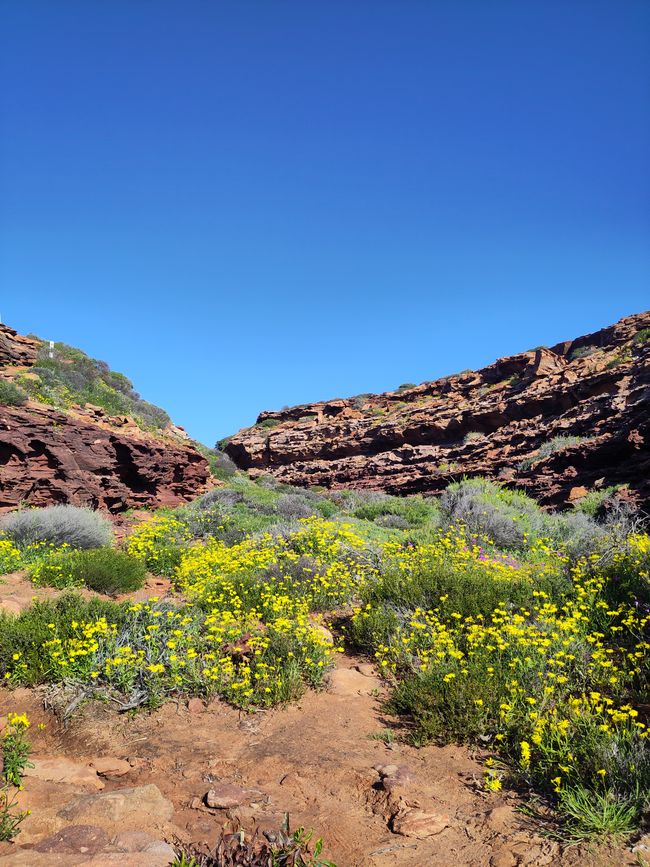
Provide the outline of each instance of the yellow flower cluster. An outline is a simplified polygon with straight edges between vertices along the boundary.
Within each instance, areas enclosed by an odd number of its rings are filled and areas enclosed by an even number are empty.
[[[614,604],[608,598],[610,577],[600,569],[598,556],[582,559],[572,571],[573,589],[556,603],[542,590],[532,590],[534,604],[516,609],[504,604],[497,606],[489,616],[462,616],[448,607],[446,595],[433,610],[418,607],[402,618],[389,635],[382,634],[375,643],[375,656],[382,671],[390,678],[414,677],[430,697],[427,722],[431,735],[447,739],[492,732],[496,748],[522,769],[551,783],[556,792],[565,780],[584,783],[606,769],[593,765],[597,755],[632,757],[649,731],[625,695],[647,673],[649,612],[631,601]],[[540,562],[538,571],[529,563],[518,568],[474,548],[464,549],[458,541],[450,538],[440,542],[459,569],[471,558],[482,558],[486,580],[501,581],[505,569],[516,569],[532,582],[537,574],[550,574],[557,564]],[[614,570],[646,576],[650,538],[639,535],[616,555]],[[432,560],[442,556],[439,544],[422,549],[393,550],[392,555],[407,570],[423,556]],[[376,601],[356,610],[355,623],[380,623],[381,604]],[[495,777],[491,773],[485,778],[489,788],[495,788]]]
[[[452,572],[478,570],[486,581],[518,582],[528,584],[536,583],[545,578],[559,575],[569,559],[554,550],[543,540],[536,540],[530,544],[525,561],[518,561],[512,556],[499,551],[489,540],[468,541],[463,528],[452,528],[440,536],[432,543],[409,546],[396,542],[384,544],[384,556],[391,559],[406,576],[415,572],[430,572],[442,568]]]
[[[20,568],[20,563],[21,559],[19,549],[15,547],[13,543],[7,539],[0,539],[0,574],[5,574],[16,570]]]
[[[132,556],[143,561],[149,570],[157,574],[171,574],[178,562],[180,555],[180,547],[186,544],[192,536],[186,526],[171,515],[158,514],[136,527],[128,537],[125,543],[125,550]]]
[[[365,543],[348,526],[316,518],[300,521],[303,527],[288,537],[273,537],[269,533],[256,539],[249,539],[230,547],[221,542],[213,540],[204,545],[191,547],[184,554],[176,571],[176,579],[179,587],[189,599],[208,605],[239,610],[251,604],[261,605],[264,612],[277,606],[277,599],[300,598],[313,610],[327,610],[350,601],[359,591],[371,570],[368,565],[353,555],[365,550]]]
[[[112,621],[110,617],[49,624],[51,635],[38,647],[52,678],[108,683],[125,695],[145,692],[153,701],[172,691],[222,695],[240,706],[269,705],[297,697],[306,685],[318,686],[331,662],[334,642],[316,612],[349,602],[371,571],[363,559],[364,542],[346,526],[320,519],[306,519],[297,531],[285,537],[266,535],[229,547],[218,541],[179,547],[179,541],[187,542],[183,526],[172,517],[159,517],[139,527],[125,544],[131,555],[161,565],[160,553],[172,546],[179,561],[174,579],[187,604],[160,603],[157,599],[131,605]],[[16,684],[28,680],[28,660],[19,651],[5,677]]]

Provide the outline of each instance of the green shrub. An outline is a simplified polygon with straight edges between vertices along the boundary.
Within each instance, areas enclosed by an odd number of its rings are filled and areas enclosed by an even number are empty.
[[[579,347],[571,350],[568,357],[570,361],[576,360],[580,358],[588,357],[598,351],[598,347],[591,345]]]
[[[61,588],[86,587],[100,593],[113,596],[134,591],[143,586],[146,574],[146,568],[143,562],[117,549],[107,547],[91,550],[58,551],[29,567],[30,576],[36,584]]]
[[[370,521],[375,521],[381,516],[393,515],[404,518],[408,527],[420,527],[429,521],[435,520],[438,513],[437,501],[430,499],[426,500],[420,496],[402,497],[396,497],[371,493],[367,495],[357,491],[355,497],[358,503],[351,513],[357,518]]]
[[[21,406],[27,401],[27,394],[13,382],[0,379],[0,405],[11,406]]]
[[[541,446],[538,452],[538,458],[541,459],[549,456],[554,453],[574,446],[585,441],[584,437],[569,435],[556,436]]]
[[[110,543],[113,535],[110,521],[101,514],[87,508],[68,505],[56,505],[47,507],[20,510],[9,514],[0,521],[0,530],[19,547],[23,547],[40,542],[58,546],[66,544],[73,548],[85,549],[102,547]]]
[[[216,478],[225,481],[236,475],[238,468],[232,459],[223,451],[218,448],[211,449],[198,442],[194,442],[195,447],[208,461],[211,473]]]
[[[51,642],[54,637],[63,641],[79,635],[79,624],[95,621],[102,617],[119,627],[127,617],[127,606],[112,602],[96,597],[87,601],[77,594],[66,593],[54,601],[38,601],[17,616],[0,611],[0,682],[10,671],[15,681],[30,686],[74,675],[72,671],[53,671],[51,658],[43,649],[47,642]]]
[[[644,328],[637,332],[633,340],[634,344],[644,344],[650,340],[650,328]]]
[[[606,500],[607,500],[620,489],[620,485],[616,485],[590,491],[587,495],[574,504],[574,508],[578,511],[593,517],[597,516]]]
[[[131,592],[141,588],[145,582],[146,569],[143,563],[124,552],[111,548],[75,552],[72,556],[74,561],[74,572],[87,587],[97,592],[112,596]]]

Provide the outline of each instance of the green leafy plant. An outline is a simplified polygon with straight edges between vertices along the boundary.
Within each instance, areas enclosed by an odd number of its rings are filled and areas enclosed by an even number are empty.
[[[56,551],[31,565],[28,570],[32,579],[36,584],[61,588],[86,587],[100,593],[113,596],[134,591],[143,586],[146,574],[146,568],[143,561],[117,549],[107,547],[82,551],[68,550]]]
[[[29,761],[31,747],[26,732],[30,725],[28,717],[24,714],[13,713],[8,715],[8,724],[2,735],[1,751],[3,760],[2,775],[5,783],[18,787],[22,784],[23,773],[26,767],[34,767]]]
[[[607,790],[599,791],[589,790],[583,787],[575,787],[560,792],[559,803],[559,810],[565,821],[563,836],[571,842],[607,837],[622,838],[630,836],[637,827],[642,803],[642,798],[628,798],[621,800],[612,792]]]
[[[8,785],[0,786],[0,842],[10,841],[20,833],[20,826],[29,814],[29,811],[20,810],[17,806],[17,795],[15,789]]]
[[[29,761],[31,746],[26,734],[30,724],[28,717],[24,714],[10,713],[7,719],[7,726],[0,736],[1,777],[0,792],[0,842],[12,840],[20,832],[20,826],[30,812],[18,809],[16,791],[21,785],[25,768],[34,766]]]

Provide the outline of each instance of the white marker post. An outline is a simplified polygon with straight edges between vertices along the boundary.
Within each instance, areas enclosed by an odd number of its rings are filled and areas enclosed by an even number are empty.
[[[53,360],[54,354],[54,341],[50,340],[49,343],[49,358]]]

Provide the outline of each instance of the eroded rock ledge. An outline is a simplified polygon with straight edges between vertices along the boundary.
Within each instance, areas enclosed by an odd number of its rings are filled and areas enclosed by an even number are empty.
[[[277,412],[262,412],[255,425],[232,436],[225,449],[238,465],[255,475],[270,474],[289,484],[363,488],[401,494],[440,492],[452,479],[480,475],[504,481],[524,489],[548,505],[561,506],[592,488],[627,483],[632,497],[647,509],[650,505],[650,340],[644,330],[650,328],[650,311],[620,320],[617,324],[574,340],[504,358],[485,368],[386,393],[298,406]],[[538,450],[557,437],[580,437],[574,445],[538,457]]]
[[[120,512],[133,507],[175,505],[193,498],[204,489],[209,475],[208,463],[192,446],[128,435],[34,403],[24,407],[0,407],[0,510],[26,504],[41,506],[56,503],[69,503]]]

